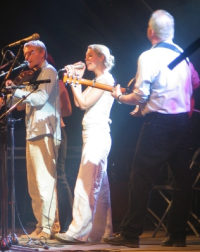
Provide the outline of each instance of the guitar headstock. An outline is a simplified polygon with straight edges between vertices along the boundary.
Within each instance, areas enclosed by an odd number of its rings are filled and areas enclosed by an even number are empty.
[[[66,74],[64,74],[63,78],[63,82],[67,84],[79,84],[79,78],[78,78],[74,76],[70,76]]]

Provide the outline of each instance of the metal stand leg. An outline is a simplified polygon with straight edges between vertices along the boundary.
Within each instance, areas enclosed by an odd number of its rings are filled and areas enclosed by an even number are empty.
[[[11,145],[11,189],[12,187],[11,196],[11,206],[12,220],[11,237],[11,243],[15,245],[18,244],[18,239],[16,234],[15,233],[15,174],[14,157],[14,151],[15,147],[14,134],[14,126],[15,122],[16,122],[22,119],[17,119],[17,120],[11,117],[8,120],[9,128],[10,126]]]
[[[163,188],[159,189],[158,187],[160,186],[157,186],[155,188],[157,192],[161,195],[162,199],[166,202],[167,206],[164,212],[161,217],[159,217],[149,208],[148,207],[148,212],[154,217],[157,222],[155,225],[156,227],[154,231],[153,232],[152,237],[156,237],[157,232],[159,231],[161,227],[162,227],[166,235],[167,233],[167,229],[164,223],[165,218],[166,218],[169,211],[171,207],[172,201],[164,194],[162,190],[168,190],[168,186],[167,185],[165,186],[161,186]]]
[[[6,120],[2,120],[1,122],[0,120],[0,139],[1,149],[0,147],[1,161],[1,223],[2,233],[0,243],[0,247],[1,251],[8,250],[11,245],[10,239],[7,235],[8,231],[8,185],[7,166],[7,124]]]

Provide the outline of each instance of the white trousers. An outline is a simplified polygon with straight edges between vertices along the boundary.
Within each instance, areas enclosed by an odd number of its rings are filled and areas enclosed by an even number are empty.
[[[56,162],[58,150],[59,145],[55,144],[53,138],[50,136],[44,136],[31,140],[27,140],[26,145],[27,174],[28,185],[28,189],[30,196],[32,200],[32,207],[34,215],[37,221],[37,228],[41,228],[41,230],[47,233],[51,233],[51,230],[55,220],[57,208],[56,177]]]
[[[112,235],[112,219],[111,214],[110,191],[107,173],[107,159],[111,145],[110,133],[91,131],[91,130],[83,133],[83,144],[81,161],[74,191],[73,214],[73,219],[66,234],[82,241],[99,241],[103,238]]]

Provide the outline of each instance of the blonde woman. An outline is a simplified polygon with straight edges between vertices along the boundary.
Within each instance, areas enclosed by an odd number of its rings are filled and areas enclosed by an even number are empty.
[[[75,103],[79,108],[85,110],[84,116],[82,122],[83,129],[82,134],[83,141],[82,154],[79,170],[74,192],[73,213],[73,219],[66,233],[60,233],[56,235],[57,239],[64,242],[69,243],[93,241],[101,241],[102,238],[110,236],[112,232],[112,220],[111,215],[110,192],[107,174],[107,158],[111,148],[110,123],[110,111],[114,100],[110,92],[91,87],[87,87],[82,93],[81,86],[71,85]],[[114,81],[113,77],[109,71],[110,71],[114,64],[114,58],[110,53],[109,49],[103,45],[96,44],[88,46],[85,60],[88,71],[92,71],[95,75],[96,81],[102,83],[113,86],[114,85]],[[86,67],[82,62],[84,68],[79,69],[75,66],[81,62],[79,62],[73,65],[69,65],[65,67],[68,73],[78,75],[82,77]]]

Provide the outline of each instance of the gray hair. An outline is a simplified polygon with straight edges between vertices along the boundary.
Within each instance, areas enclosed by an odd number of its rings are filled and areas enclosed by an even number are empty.
[[[24,44],[24,47],[28,47],[31,46],[35,47],[39,50],[41,51],[42,50],[46,51],[45,52],[45,59],[47,59],[47,50],[45,45],[42,41],[38,40],[32,40]]]
[[[166,11],[164,10],[157,10],[153,12],[149,20],[149,25],[154,31],[156,35],[161,41],[174,38],[174,19],[172,15]]]
[[[95,51],[98,55],[103,55],[104,57],[104,64],[106,68],[108,71],[111,70],[114,65],[114,57],[115,56],[111,55],[109,48],[103,45],[99,44],[91,44],[93,45],[89,45],[88,48],[90,48]]]

